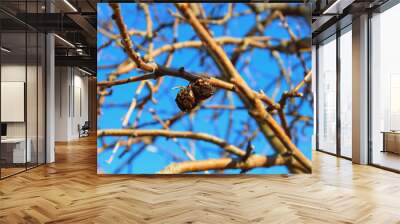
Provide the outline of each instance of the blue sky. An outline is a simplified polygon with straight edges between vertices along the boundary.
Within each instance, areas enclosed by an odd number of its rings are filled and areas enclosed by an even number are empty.
[[[120,148],[112,164],[105,163],[111,155],[111,150],[106,150],[98,155],[98,166],[103,173],[140,174],[148,174],[155,173],[174,161],[175,156],[186,160],[188,159],[176,143],[163,137],[158,137],[154,143],[143,148],[141,144],[132,145],[126,153],[124,147]],[[173,130],[188,130],[207,133],[226,139],[227,132],[231,132],[227,142],[234,144],[240,143],[245,139],[240,133],[244,123],[249,125],[252,131],[256,126],[245,110],[238,110],[233,112],[234,122],[231,130],[227,130],[229,115],[229,110],[203,110],[192,117],[186,116],[170,128]],[[279,75],[279,67],[269,51],[264,49],[254,49],[253,51],[245,53],[238,62],[236,66],[239,72],[252,88],[256,90],[262,90],[269,96],[273,96],[276,83],[276,79]],[[140,119],[140,124],[153,121],[152,115],[147,111],[151,108],[157,111],[162,119],[166,119],[179,112],[174,100],[178,90],[171,87],[185,86],[189,83],[185,80],[170,77],[166,77],[159,91],[155,96],[158,102],[157,104],[151,103],[145,107]],[[218,76],[219,72],[209,55],[203,63],[199,59],[199,49],[180,49],[175,52],[171,67],[175,68],[184,67],[186,71],[197,72],[205,72]],[[248,15],[232,19],[226,27],[215,25],[209,26],[215,37],[225,36],[242,37],[254,24],[254,15]],[[121,128],[122,119],[128,107],[107,107],[102,109],[102,114],[98,119],[98,129]],[[144,13],[133,3],[121,4],[122,14],[129,29],[146,30],[146,23]],[[139,83],[130,83],[113,87],[112,95],[107,97],[104,105],[117,104],[126,104],[130,102]],[[221,151],[220,147],[204,142],[179,139],[179,142],[189,148],[194,145],[196,149],[195,154],[196,159],[219,158]],[[128,58],[121,49],[114,44],[98,52],[98,66],[117,64],[122,62]],[[304,71],[295,55],[289,55],[281,54],[285,67],[290,69],[293,82],[297,83],[302,80]],[[313,126],[304,128],[304,133],[300,133],[295,142],[298,147],[307,157],[311,159],[311,136]],[[150,8],[152,16],[157,17],[163,22],[173,22],[173,17],[169,15],[167,9],[177,12],[173,4],[152,4]],[[293,29],[298,37],[311,37],[310,25],[299,17],[287,17],[289,24]],[[290,40],[287,30],[282,27],[279,21],[276,20],[264,31],[264,35],[280,39]],[[273,155],[275,152],[260,133],[252,143],[255,147],[255,152],[264,155]],[[193,39],[198,39],[192,29],[188,24],[183,23],[178,30],[178,41],[185,41]],[[111,8],[106,3],[98,5],[98,23],[111,20]],[[287,173],[287,167],[279,167],[253,169],[248,173],[267,174]],[[157,35],[164,37],[169,40],[154,39],[155,49],[171,42],[173,37],[171,29],[165,29]],[[228,104],[222,101],[225,91],[220,90],[211,99],[206,100],[205,105],[218,104]],[[310,104],[303,104],[298,111],[302,115],[312,116],[313,112]],[[106,80],[109,74],[114,69],[98,69],[98,81]],[[99,47],[109,39],[98,32],[97,40]],[[135,70],[118,77],[121,79],[142,74]],[[282,81],[278,92],[278,96],[289,88],[286,82]],[[249,8],[241,3],[234,7],[235,12],[245,11]],[[226,44],[223,49],[230,55],[236,46]],[[303,53],[308,68],[311,68],[311,58],[309,53]],[[165,61],[167,54],[162,54],[154,60],[161,64]],[[242,105],[239,98],[233,93],[233,102],[238,106]],[[161,129],[161,124],[142,127],[144,129]],[[227,10],[226,3],[219,12],[212,12],[222,16]],[[213,4],[203,4],[208,15],[211,11]],[[133,44],[143,42],[142,37],[132,37]],[[106,137],[105,141],[109,143],[116,141],[115,137]],[[139,97],[139,100],[148,94],[146,88]],[[210,119],[217,113],[221,113],[218,120]],[[134,110],[130,123],[134,120],[138,111]],[[238,173],[238,170],[228,170],[224,173]],[[158,26],[157,20],[153,19],[154,23],[153,28]],[[299,123],[299,133],[304,123]],[[263,13],[261,19],[266,17],[268,13]],[[102,146],[102,142],[98,140],[98,147]],[[114,27],[113,33],[118,33],[118,30]],[[248,67],[242,68],[246,63],[250,63]],[[135,156],[135,160],[129,160]],[[292,117],[288,117],[289,122]]]

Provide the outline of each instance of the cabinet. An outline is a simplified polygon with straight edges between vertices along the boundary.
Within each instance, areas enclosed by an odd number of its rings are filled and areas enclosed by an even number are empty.
[[[383,152],[390,152],[400,154],[400,132],[382,132],[383,134]]]

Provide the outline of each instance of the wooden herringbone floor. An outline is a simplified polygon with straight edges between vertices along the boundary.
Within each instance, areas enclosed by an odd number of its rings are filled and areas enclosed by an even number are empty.
[[[248,176],[214,177],[199,176],[187,177],[102,176],[96,175],[96,140],[92,137],[74,143],[57,145],[57,163],[40,167],[7,179],[0,181],[0,223],[165,223],[316,223],[370,223],[377,224],[400,223],[400,175],[371,167],[352,165],[349,161],[340,159],[321,153],[315,153],[313,175],[279,176]]]

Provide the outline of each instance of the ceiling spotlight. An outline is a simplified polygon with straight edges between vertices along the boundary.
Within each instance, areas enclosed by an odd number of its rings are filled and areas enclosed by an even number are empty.
[[[322,13],[323,15],[336,14],[336,15],[344,13],[343,12],[343,10],[353,3],[356,0],[336,0]]]
[[[74,45],[70,42],[60,36],[56,34],[53,35],[58,38],[58,39],[62,41],[66,44],[73,48],[75,48],[75,45]]]
[[[79,70],[85,74],[89,75],[90,76],[93,74],[89,72],[78,67],[78,71]]]
[[[63,0],[65,4],[69,6],[74,12],[78,12],[78,10],[69,2],[67,1],[69,0]]]
[[[1,51],[3,51],[7,53],[10,53],[12,51],[4,47],[1,47],[1,49],[0,47]]]

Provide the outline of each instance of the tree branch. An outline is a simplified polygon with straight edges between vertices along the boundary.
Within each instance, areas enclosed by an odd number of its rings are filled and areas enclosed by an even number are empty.
[[[245,162],[240,159],[226,158],[204,160],[180,162],[178,163],[173,163],[169,165],[158,173],[161,174],[180,174],[190,172],[194,172],[212,170],[239,169],[243,169],[246,170],[255,168],[264,167],[264,168],[269,167],[283,165],[287,165],[290,158],[281,156],[269,156],[251,155]]]
[[[156,65],[156,69],[154,73],[146,74],[139,76],[135,76],[124,79],[116,80],[101,81],[97,83],[98,87],[102,87],[103,88],[135,82],[141,81],[149,79],[155,79],[159,78],[163,76],[169,76],[181,78],[185,79],[190,82],[202,77],[199,75],[190,73],[186,71],[182,70],[178,70],[170,68],[165,67],[160,65]],[[214,87],[236,92],[238,90],[235,84],[231,83],[209,76],[208,80]],[[263,93],[259,92],[254,92],[259,99],[265,103],[270,107],[275,109],[279,109],[280,105],[276,103],[271,99]]]
[[[113,17],[121,34],[121,35],[126,52],[131,59],[135,62],[137,67],[149,71],[153,71],[157,68],[155,64],[145,63],[141,58],[133,49],[133,45],[122,17],[120,10],[120,5],[117,3],[109,3],[112,8],[113,8],[113,13],[114,11]]]
[[[145,48],[139,45],[135,46],[138,49],[147,49],[147,54],[143,58],[135,51],[126,27],[121,16],[119,4],[111,3],[110,4],[114,11],[113,18],[118,27],[123,41],[116,43],[124,48],[126,53],[130,59],[121,64],[115,72],[109,75],[109,80],[104,82],[100,82],[98,87],[102,91],[106,91],[106,87],[127,83],[153,79],[162,80],[157,78],[167,75],[183,78],[190,82],[201,77],[201,76],[186,72],[183,68],[179,69],[171,69],[166,66],[160,66],[151,60],[154,53],[160,54],[168,51],[170,56],[177,47],[193,47],[198,48],[204,46],[221,71],[224,81],[214,78],[209,78],[215,87],[225,89],[236,92],[248,110],[249,114],[255,119],[261,131],[274,149],[281,155],[295,159],[290,159],[290,163],[286,164],[292,172],[294,165],[299,165],[297,169],[306,172],[311,172],[311,163],[292,142],[280,125],[276,122],[262,102],[264,102],[268,105],[268,109],[278,110],[282,113],[285,105],[281,102],[277,103],[270,99],[262,92],[256,92],[248,86],[229,59],[217,40],[212,35],[204,23],[196,17],[186,3],[176,5],[184,18],[184,20],[190,24],[201,41],[189,41],[181,43],[173,43],[152,51],[153,47]],[[137,130],[123,129],[121,130],[107,130],[99,131],[99,137],[103,134],[119,136],[129,136],[133,138],[140,134],[153,137],[160,136],[170,137],[170,134],[154,133],[147,132],[155,130]],[[250,37],[243,39],[228,39],[227,41],[236,42],[241,45],[244,50],[249,47],[265,47],[269,48],[269,40],[264,37]],[[193,134],[201,134],[194,139],[213,142],[228,151],[237,155],[242,156],[243,152],[239,147],[232,146],[239,150],[235,152],[235,148],[227,149],[225,148],[228,143],[224,140],[211,135],[198,133]],[[115,80],[121,72],[128,71],[137,68],[150,73],[121,80]],[[296,97],[302,95],[298,91],[304,83],[308,81],[305,77],[303,84],[301,83],[289,92],[285,93],[281,98]],[[288,49],[299,55],[302,43],[292,45],[290,43],[285,47],[275,48],[279,51],[284,51]],[[146,35],[146,40],[152,39],[151,28],[148,23]],[[186,138],[192,138],[186,136],[187,132],[174,133]],[[216,142],[214,140],[203,140],[206,135],[206,139],[209,137],[216,138]],[[151,19],[149,12],[145,12],[146,16],[146,20]],[[290,42],[302,41],[292,37]]]
[[[97,136],[129,136],[133,137],[154,136],[162,136],[170,138],[184,138],[191,139],[200,140],[212,143],[219,146],[226,151],[236,155],[241,156],[245,155],[245,151],[233,145],[228,144],[226,141],[215,136],[204,133],[198,133],[187,131],[181,131],[159,130],[156,129],[152,130],[146,130],[124,129],[110,129],[106,130],[100,130],[97,132]]]
[[[289,150],[293,155],[306,169],[311,171],[312,166],[310,161],[291,141],[285,132],[265,109],[262,103],[255,95],[253,91],[246,83],[237,71],[221,47],[214,40],[192,12],[186,3],[177,3],[176,5],[179,10],[186,18],[200,38],[205,44],[209,52],[214,60],[223,72],[223,75],[228,79],[230,79],[236,83],[242,94],[239,95],[246,106],[248,106],[250,114],[256,121],[264,135],[269,141],[275,150],[276,150],[280,153],[284,153],[285,151]]]
[[[227,36],[225,37],[214,38],[216,42],[221,45],[226,45],[230,44],[239,45],[244,43],[248,46],[256,48],[264,49],[277,50],[285,53],[292,54],[296,53],[298,49],[301,52],[308,52],[311,50],[309,45],[310,41],[310,38],[306,38],[294,41],[286,40],[281,41],[279,45],[272,45],[267,42],[272,38],[265,36],[252,36],[241,38]],[[194,41],[189,41],[179,42],[172,44],[167,44],[159,48],[154,50],[151,56],[155,57],[165,52],[179,49],[188,48],[199,48],[204,46],[204,42],[192,40]]]

